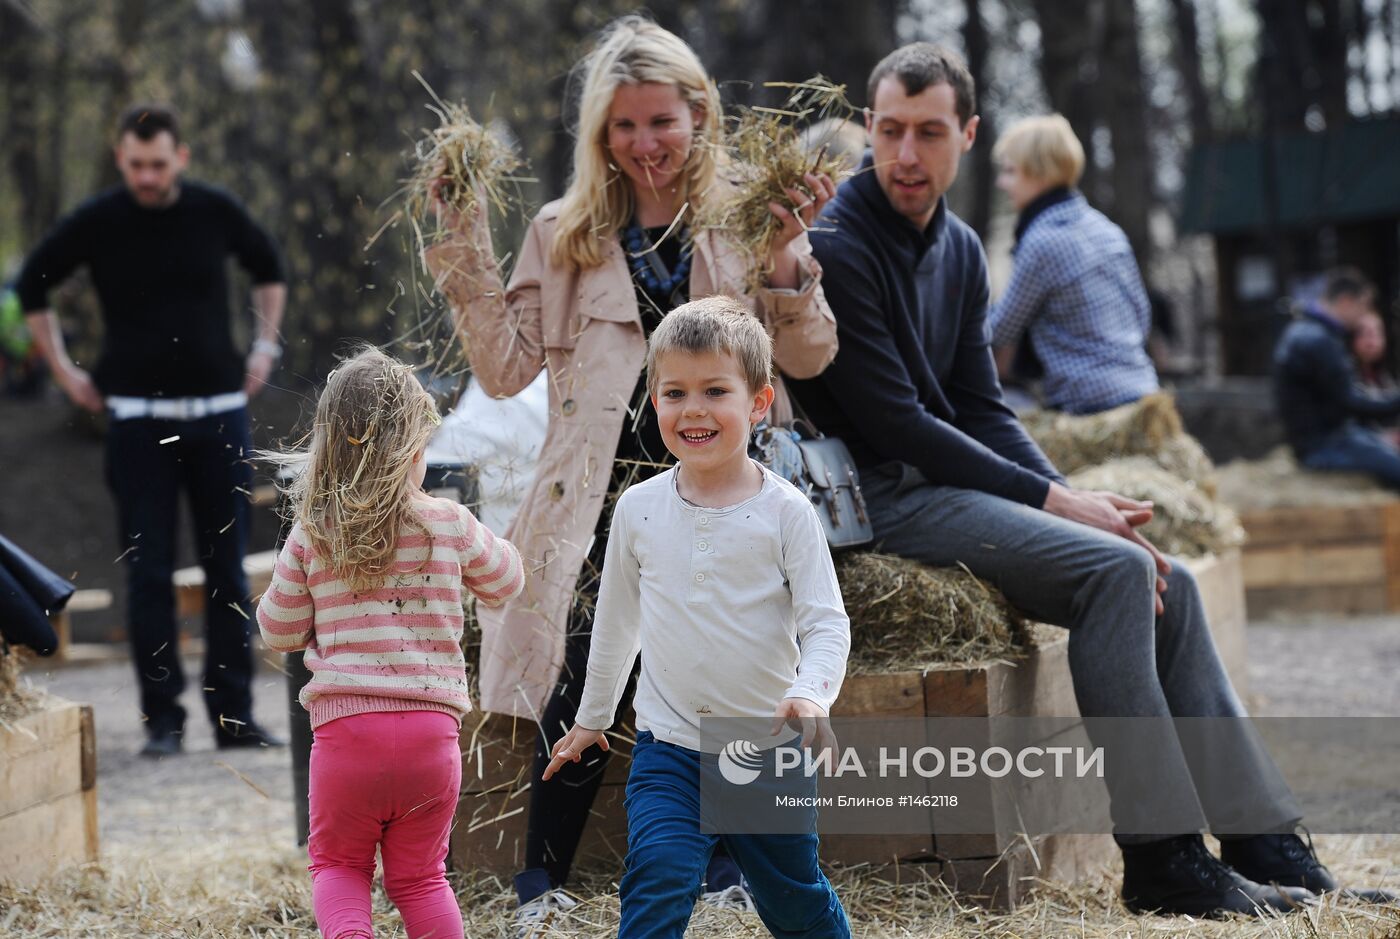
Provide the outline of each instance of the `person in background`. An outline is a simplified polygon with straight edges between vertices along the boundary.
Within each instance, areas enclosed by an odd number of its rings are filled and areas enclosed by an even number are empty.
[[[1000,168],[996,183],[1017,210],[1012,276],[1003,295],[987,312],[987,324],[1001,373],[1009,369],[1019,341],[1027,335],[1044,371],[1043,394],[1047,408],[1086,415],[1132,402],[1158,389],[1157,375],[1146,350],[1152,319],[1151,305],[1130,245],[1121,229],[1089,204],[1075,188],[1084,169],[1084,150],[1065,118],[1057,114],[1025,119],[1009,127],[992,150]]]
[[[1309,303],[1285,330],[1274,349],[1274,398],[1290,445],[1299,464],[1313,470],[1367,473],[1389,488],[1400,489],[1400,453],[1388,437],[1365,425],[1400,417],[1400,391],[1374,393],[1362,385],[1352,347],[1354,335],[1372,309],[1376,290],[1369,280],[1354,268],[1337,268],[1328,274],[1320,301]]]
[[[158,758],[181,751],[186,713],[178,699],[185,687],[175,615],[174,574],[177,503],[186,492],[206,588],[205,670],[200,684],[218,748],[283,745],[252,719],[251,603],[243,562],[250,522],[249,397],[261,391],[282,351],[279,335],[286,295],[284,267],[275,242],[228,192],[183,178],[190,157],[172,109],[143,104],[126,111],[118,126],[115,157],[123,184],[91,198],[61,221],[28,256],[16,286],[30,329],[55,381],[79,408],[108,416],[106,478],[117,505],[127,576],[127,624],[148,738],[141,755]],[[104,342],[92,374],[71,360],[47,295],[77,268],[88,267],[102,307]],[[250,350],[239,350],[232,337],[227,262],[232,255],[250,275],[257,328]]]

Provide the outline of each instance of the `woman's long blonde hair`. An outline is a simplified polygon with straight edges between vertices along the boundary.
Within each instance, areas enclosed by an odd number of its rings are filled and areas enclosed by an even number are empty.
[[[379,588],[393,568],[399,537],[413,530],[427,536],[431,545],[431,531],[412,507],[412,467],[440,421],[434,399],[424,389],[409,366],[371,346],[358,351],[332,371],[318,401],[309,449],[299,461],[301,468],[289,490],[294,518],[301,524],[315,553],[358,594]]]
[[[596,47],[578,66],[584,72],[571,180],[562,201],[552,248],[553,263],[575,269],[591,268],[603,262],[602,240],[611,237],[628,224],[634,210],[632,189],[626,176],[613,165],[606,146],[608,113],[618,86],[651,83],[673,84],[696,113],[696,137],[684,168],[681,195],[695,209],[715,180],[721,108],[717,89],[692,49],[682,39],[639,15],[625,15],[604,29]]]

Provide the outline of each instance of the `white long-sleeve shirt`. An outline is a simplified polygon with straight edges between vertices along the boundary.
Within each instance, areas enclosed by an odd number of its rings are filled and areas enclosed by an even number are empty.
[[[593,627],[585,687],[576,720],[582,727],[609,728],[636,656],[642,654],[642,668],[634,700],[638,730],[649,730],[659,740],[694,750],[702,749],[701,721],[708,717],[770,718],[784,697],[803,697],[829,710],[843,682],[850,643],[849,625],[824,532],[811,503],[796,487],[765,469],[760,492],[739,504],[723,508],[700,507],[683,500],[677,489],[674,468],[624,491],[614,511]]]

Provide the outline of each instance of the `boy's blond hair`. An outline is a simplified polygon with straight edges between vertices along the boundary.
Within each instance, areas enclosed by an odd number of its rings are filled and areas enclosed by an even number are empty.
[[[657,363],[662,355],[673,353],[701,354],[706,353],[730,355],[736,360],[750,392],[755,393],[772,382],[772,341],[763,326],[741,302],[726,296],[712,296],[688,302],[676,308],[665,317],[650,337],[646,364],[648,394],[655,398],[659,381]]]
[[[1081,143],[1065,118],[1058,113],[1050,115],[1027,118],[1014,124],[1003,133],[993,148],[993,158],[1000,162],[1009,162],[1018,168],[1025,176],[1048,183],[1052,186],[1076,186],[1081,178],[1085,164],[1085,154]]]

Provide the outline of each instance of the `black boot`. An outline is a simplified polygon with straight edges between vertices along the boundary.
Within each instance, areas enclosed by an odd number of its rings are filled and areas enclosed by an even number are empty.
[[[1306,841],[1297,834],[1262,834],[1239,838],[1221,838],[1221,860],[1245,876],[1258,882],[1284,886],[1301,887],[1316,893],[1335,891],[1339,886],[1330,871],[1318,860],[1309,835]]]
[[[1164,915],[1188,915],[1211,917],[1232,913],[1257,914],[1295,909],[1314,895],[1304,890],[1266,886],[1244,877],[1216,858],[1208,851],[1200,835],[1184,835],[1145,844],[1123,846],[1124,863],[1123,902],[1134,913],[1153,912]]]
[[[223,720],[215,728],[216,745],[220,749],[284,747],[287,743],[249,718],[243,721]]]

